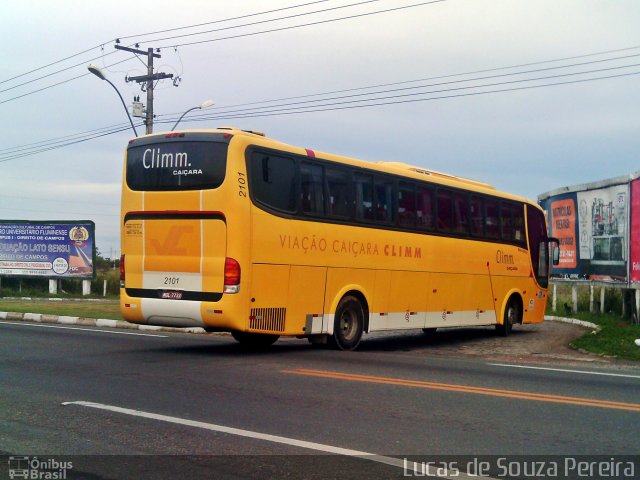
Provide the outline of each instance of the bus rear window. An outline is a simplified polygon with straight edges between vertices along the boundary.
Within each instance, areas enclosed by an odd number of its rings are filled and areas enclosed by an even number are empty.
[[[126,176],[127,185],[134,190],[153,191],[211,189],[219,187],[224,182],[228,147],[227,143],[205,142],[162,142],[157,144],[136,146],[129,147],[127,155]]]

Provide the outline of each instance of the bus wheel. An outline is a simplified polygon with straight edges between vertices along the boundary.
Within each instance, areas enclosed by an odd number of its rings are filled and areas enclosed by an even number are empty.
[[[271,334],[262,334],[246,332],[236,331],[231,331],[232,335],[234,339],[244,346],[251,348],[255,348],[266,347],[271,345],[279,339],[279,335]]]
[[[511,297],[508,302],[505,312],[502,325],[497,323],[496,328],[497,333],[502,336],[508,336],[511,332],[514,324],[521,322],[521,314],[519,305],[515,298],[516,297]]]
[[[336,310],[334,326],[334,333],[332,339],[332,343],[341,350],[354,350],[359,344],[363,334],[365,313],[361,303],[356,297],[348,295],[342,298]]]

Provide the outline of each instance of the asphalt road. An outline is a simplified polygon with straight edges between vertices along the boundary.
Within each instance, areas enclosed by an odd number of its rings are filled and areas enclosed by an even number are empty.
[[[516,458],[523,453],[545,461],[552,456],[581,456],[612,463],[611,456],[638,455],[640,426],[640,367],[548,359],[543,363],[520,358],[457,354],[450,344],[486,339],[495,350],[497,341],[490,331],[464,329],[429,338],[420,334],[379,336],[363,341],[361,351],[343,352],[313,348],[305,340],[282,340],[266,351],[246,351],[229,336],[136,333],[117,330],[37,325],[20,322],[0,322],[0,456],[0,479],[6,478],[8,455],[74,461],[66,478],[406,478],[408,466],[423,465],[423,459],[438,459],[455,467],[484,456]],[[459,478],[452,469],[438,472],[444,477]],[[544,330],[528,333],[538,343]]]

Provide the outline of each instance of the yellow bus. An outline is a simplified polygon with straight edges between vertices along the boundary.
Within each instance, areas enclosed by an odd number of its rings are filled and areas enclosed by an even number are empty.
[[[443,327],[494,325],[505,336],[516,323],[542,323],[547,300],[550,244],[543,210],[529,200],[497,191],[487,184],[393,162],[369,162],[287,145],[255,132],[221,128],[149,135],[129,141],[124,164],[121,229],[121,309],[125,320],[138,323],[183,327],[200,326],[209,331],[228,331],[240,342],[254,346],[269,345],[282,336],[306,337],[313,343],[328,343],[345,350],[356,349],[364,333],[388,330],[421,329],[428,333]]]

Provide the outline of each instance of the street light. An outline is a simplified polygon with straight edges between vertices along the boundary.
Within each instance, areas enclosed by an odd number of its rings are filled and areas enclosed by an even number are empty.
[[[210,107],[214,105],[214,102],[211,100],[205,100],[201,105],[194,107],[191,108],[184,112],[181,116],[173,126],[171,130],[171,131],[175,130],[176,127],[185,115],[190,112],[197,109],[205,109]]]
[[[115,85],[107,79],[102,71],[98,66],[94,64],[90,64],[87,68],[93,74],[99,78],[99,79],[107,81],[114,89],[118,95],[121,101],[126,112],[136,137],[138,137],[138,135],[131,117],[122,96]]]

